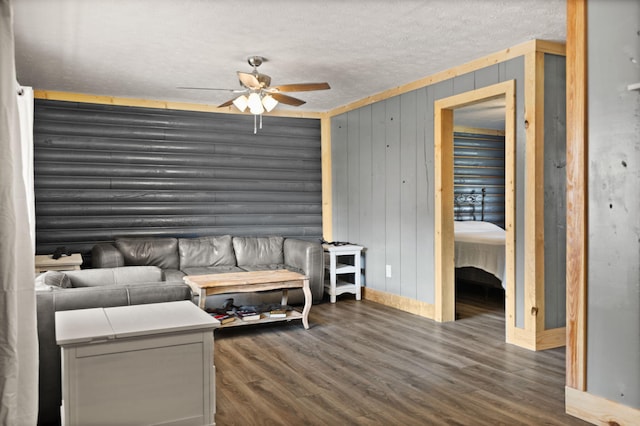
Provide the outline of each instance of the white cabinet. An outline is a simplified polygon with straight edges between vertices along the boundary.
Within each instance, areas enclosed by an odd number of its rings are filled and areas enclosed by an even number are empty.
[[[62,402],[61,413],[63,425],[139,425],[160,424],[185,425],[215,425],[215,368],[213,364],[213,331],[220,323],[189,301],[174,302],[56,312],[56,339],[61,348],[62,370]]]
[[[357,300],[361,300],[361,253],[364,247],[350,244],[338,245],[323,244],[323,248],[325,253],[325,277],[330,277],[325,284],[325,292],[329,294],[331,303],[335,303],[337,294],[350,293],[355,294]]]

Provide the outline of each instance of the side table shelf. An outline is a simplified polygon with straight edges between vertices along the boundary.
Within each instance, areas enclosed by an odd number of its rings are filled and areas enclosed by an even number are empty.
[[[361,253],[364,247],[356,245],[344,245],[336,246],[325,244],[323,246],[325,254],[325,271],[328,275],[329,279],[325,283],[325,292],[329,294],[331,303],[336,303],[336,296],[345,293],[350,293],[355,294],[357,300],[361,300]],[[347,274],[353,274],[353,281],[346,279]]]

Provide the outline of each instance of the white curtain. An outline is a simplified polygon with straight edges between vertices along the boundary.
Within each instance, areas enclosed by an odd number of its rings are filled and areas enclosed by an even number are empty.
[[[16,81],[13,27],[13,14],[10,0],[0,0],[0,425],[33,425],[37,422],[38,368],[38,352],[34,282],[34,247],[32,242],[29,205],[33,187],[27,189],[23,171],[25,163],[33,160],[23,158],[23,147],[29,143],[22,143],[17,93],[21,90]]]
[[[20,133],[22,158],[23,176],[26,192],[28,219],[32,247],[35,251],[35,208],[34,179],[33,160],[34,156],[33,131],[34,103],[33,88],[24,86],[19,89],[17,97],[20,125]]]

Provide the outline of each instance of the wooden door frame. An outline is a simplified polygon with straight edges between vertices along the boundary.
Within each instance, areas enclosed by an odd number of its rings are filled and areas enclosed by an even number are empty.
[[[586,331],[587,325],[586,308],[588,229],[587,193],[588,183],[587,177],[588,161],[587,94],[587,3],[583,0],[567,0],[567,63],[566,67],[567,79],[567,120],[566,124],[567,140],[567,196],[566,302],[566,335],[566,387],[586,392]]]
[[[506,326],[507,340],[515,328],[515,152],[515,120],[516,114],[515,79],[438,100],[434,104],[434,138],[435,204],[435,320],[439,322],[455,321],[454,229],[453,200],[453,144],[454,110],[460,108],[500,97],[505,97],[505,191],[506,271],[504,279],[506,280]]]

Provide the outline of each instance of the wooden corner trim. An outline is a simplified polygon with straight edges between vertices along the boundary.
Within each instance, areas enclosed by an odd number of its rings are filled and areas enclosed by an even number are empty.
[[[321,168],[322,190],[322,228],[323,238],[328,241],[333,241],[333,231],[332,226],[333,222],[332,185],[332,157],[331,134],[331,120],[328,116],[321,119]]]
[[[566,327],[560,327],[558,328],[550,329],[541,331],[537,333],[536,342],[536,350],[544,350],[562,347],[566,345]]]
[[[587,174],[588,158],[587,107],[587,5],[585,0],[567,0],[567,73],[566,92],[567,116],[566,120],[567,152],[567,188],[566,192],[567,218],[566,224],[567,240],[566,265],[567,316],[566,385],[581,391],[586,390],[586,338],[587,316],[586,312],[588,231],[587,200],[588,179]]]
[[[510,329],[507,329],[507,336],[506,343],[512,344],[516,346],[534,351],[536,350],[536,337],[533,331],[515,327],[511,327]]]
[[[457,133],[470,133],[478,135],[499,136],[505,136],[505,131],[492,129],[479,128],[463,126],[455,125],[453,130]]]
[[[565,410],[567,414],[584,420],[593,424],[606,425],[630,425],[637,424],[638,419],[640,419],[640,410],[605,398],[587,393],[567,386],[565,389]]]

